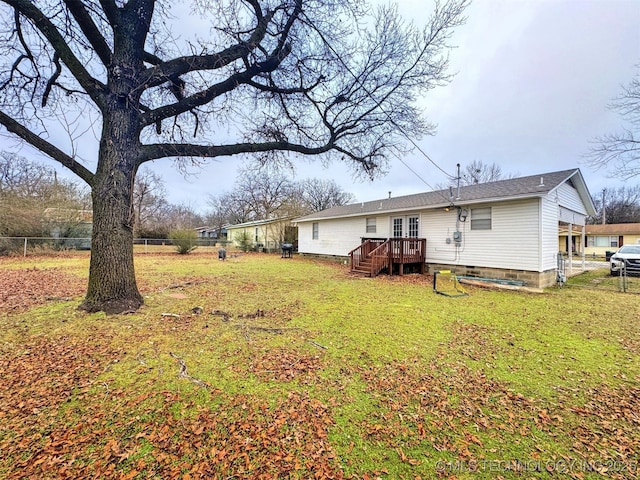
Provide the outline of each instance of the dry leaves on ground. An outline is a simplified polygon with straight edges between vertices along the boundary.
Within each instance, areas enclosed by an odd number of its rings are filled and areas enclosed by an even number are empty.
[[[24,311],[33,306],[44,303],[49,300],[55,300],[68,299],[80,296],[86,291],[86,280],[65,272],[58,268],[42,269],[35,268],[29,269],[4,269],[0,276],[0,312],[17,312]]]

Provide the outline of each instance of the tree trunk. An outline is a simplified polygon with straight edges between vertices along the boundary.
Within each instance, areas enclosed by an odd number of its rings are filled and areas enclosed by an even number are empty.
[[[85,300],[80,308],[90,312],[101,311],[110,314],[137,310],[143,303],[143,299],[137,288],[133,257],[133,232],[129,216],[131,210],[127,195],[130,188],[123,184],[105,188],[94,188],[93,199],[93,234],[88,288]]]
[[[133,188],[136,169],[136,161],[139,148],[137,126],[134,113],[126,109],[116,107],[109,118],[105,117],[97,169],[92,187],[93,215],[92,245],[88,289],[85,300],[80,308],[90,312],[101,311],[111,314],[137,310],[143,303],[143,299],[138,290],[135,277],[133,254],[133,224],[134,220],[133,199]]]

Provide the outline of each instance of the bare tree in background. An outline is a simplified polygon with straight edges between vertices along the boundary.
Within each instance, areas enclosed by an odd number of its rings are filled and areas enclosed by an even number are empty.
[[[491,182],[504,179],[513,178],[514,174],[504,174],[501,167],[497,163],[486,164],[479,160],[475,160],[469,164],[465,165],[461,172],[461,185],[470,185]]]
[[[613,101],[610,108],[618,112],[626,124],[619,132],[607,134],[596,139],[595,145],[587,155],[587,163],[596,169],[607,168],[610,176],[620,178],[625,180],[640,175],[640,76],[636,76],[623,90],[622,94]]]
[[[135,310],[143,303],[135,278],[132,241],[135,213],[133,201],[134,178],[141,165],[160,158],[221,158],[249,153],[267,161],[291,152],[345,161],[367,175],[375,175],[389,154],[405,152],[405,134],[416,138],[433,131],[415,104],[430,90],[449,81],[447,50],[452,29],[461,24],[467,0],[437,2],[426,27],[421,31],[402,23],[393,7],[374,8],[360,0],[244,0],[195,1],[188,14],[183,3],[158,0],[0,0],[0,125],[70,170],[92,188],[93,232],[88,290],[81,308],[90,311],[121,312]],[[90,132],[96,132],[99,145],[91,162],[81,162],[79,155]],[[210,24],[206,37],[187,31],[191,16]],[[68,139],[59,140],[60,126],[66,130]]]
[[[282,169],[246,166],[240,170],[233,190],[209,197],[210,210],[207,219],[210,226],[221,229],[223,225],[244,223],[250,221],[280,218],[290,218],[333,207],[355,202],[354,195],[342,190],[335,181],[311,178],[296,182],[289,177]]]
[[[604,200],[605,218],[607,224],[628,223],[640,223],[640,186],[630,187],[623,186],[618,188],[609,188],[604,191],[604,198],[602,194],[592,196],[597,214],[593,217],[588,217],[588,223],[593,224],[601,224],[603,219],[603,200]]]
[[[306,213],[316,212],[337,206],[347,205],[356,201],[355,196],[351,193],[343,191],[336,182],[332,180],[326,180],[314,178],[310,178],[300,182],[300,196],[306,207]]]
[[[252,213],[252,220],[262,220],[278,218],[291,214],[286,210],[294,188],[294,184],[292,180],[278,169],[264,168],[244,168],[239,171],[238,178],[234,190],[238,198],[245,204]]]
[[[167,235],[172,230],[179,230],[194,229],[203,224],[204,220],[202,216],[191,205],[185,204],[180,204],[176,205],[170,204],[163,213],[164,223]]]
[[[135,179],[133,195],[133,206],[135,214],[134,221],[134,236],[137,237],[143,236],[148,237],[147,233],[158,232],[159,228],[158,224],[163,215],[169,209],[169,204],[166,199],[166,191],[162,177],[151,170],[142,168],[138,173]]]
[[[0,236],[42,236],[49,237],[51,233],[45,212],[49,208],[71,211],[80,211],[89,208],[88,192],[84,191],[79,185],[67,179],[58,179],[53,169],[39,162],[26,159],[7,152],[0,152]],[[68,218],[73,218],[72,213]]]
[[[208,203],[211,209],[208,215],[208,224],[215,227],[221,227],[228,224],[238,224],[247,222],[255,219],[255,215],[249,202],[246,201],[241,193],[237,191],[230,191],[218,195],[210,196]]]

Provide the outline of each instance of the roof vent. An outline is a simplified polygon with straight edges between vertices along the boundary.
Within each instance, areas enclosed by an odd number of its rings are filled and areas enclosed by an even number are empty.
[[[540,179],[540,185],[539,183],[538,187],[542,187],[546,186],[544,184],[544,177],[541,176]]]
[[[390,190],[388,193],[388,198],[391,199],[391,195],[392,193]]]

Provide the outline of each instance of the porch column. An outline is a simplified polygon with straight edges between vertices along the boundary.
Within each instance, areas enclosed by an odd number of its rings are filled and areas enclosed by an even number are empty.
[[[568,248],[567,246],[568,253],[568,274],[571,275],[572,273],[572,257],[573,253],[572,242],[572,227],[573,227],[572,223],[568,223]]]
[[[586,268],[586,264],[585,249],[586,251],[585,242],[585,235],[586,225],[582,225],[581,240],[581,246],[582,256],[581,254],[582,260],[582,269],[584,272]]]

